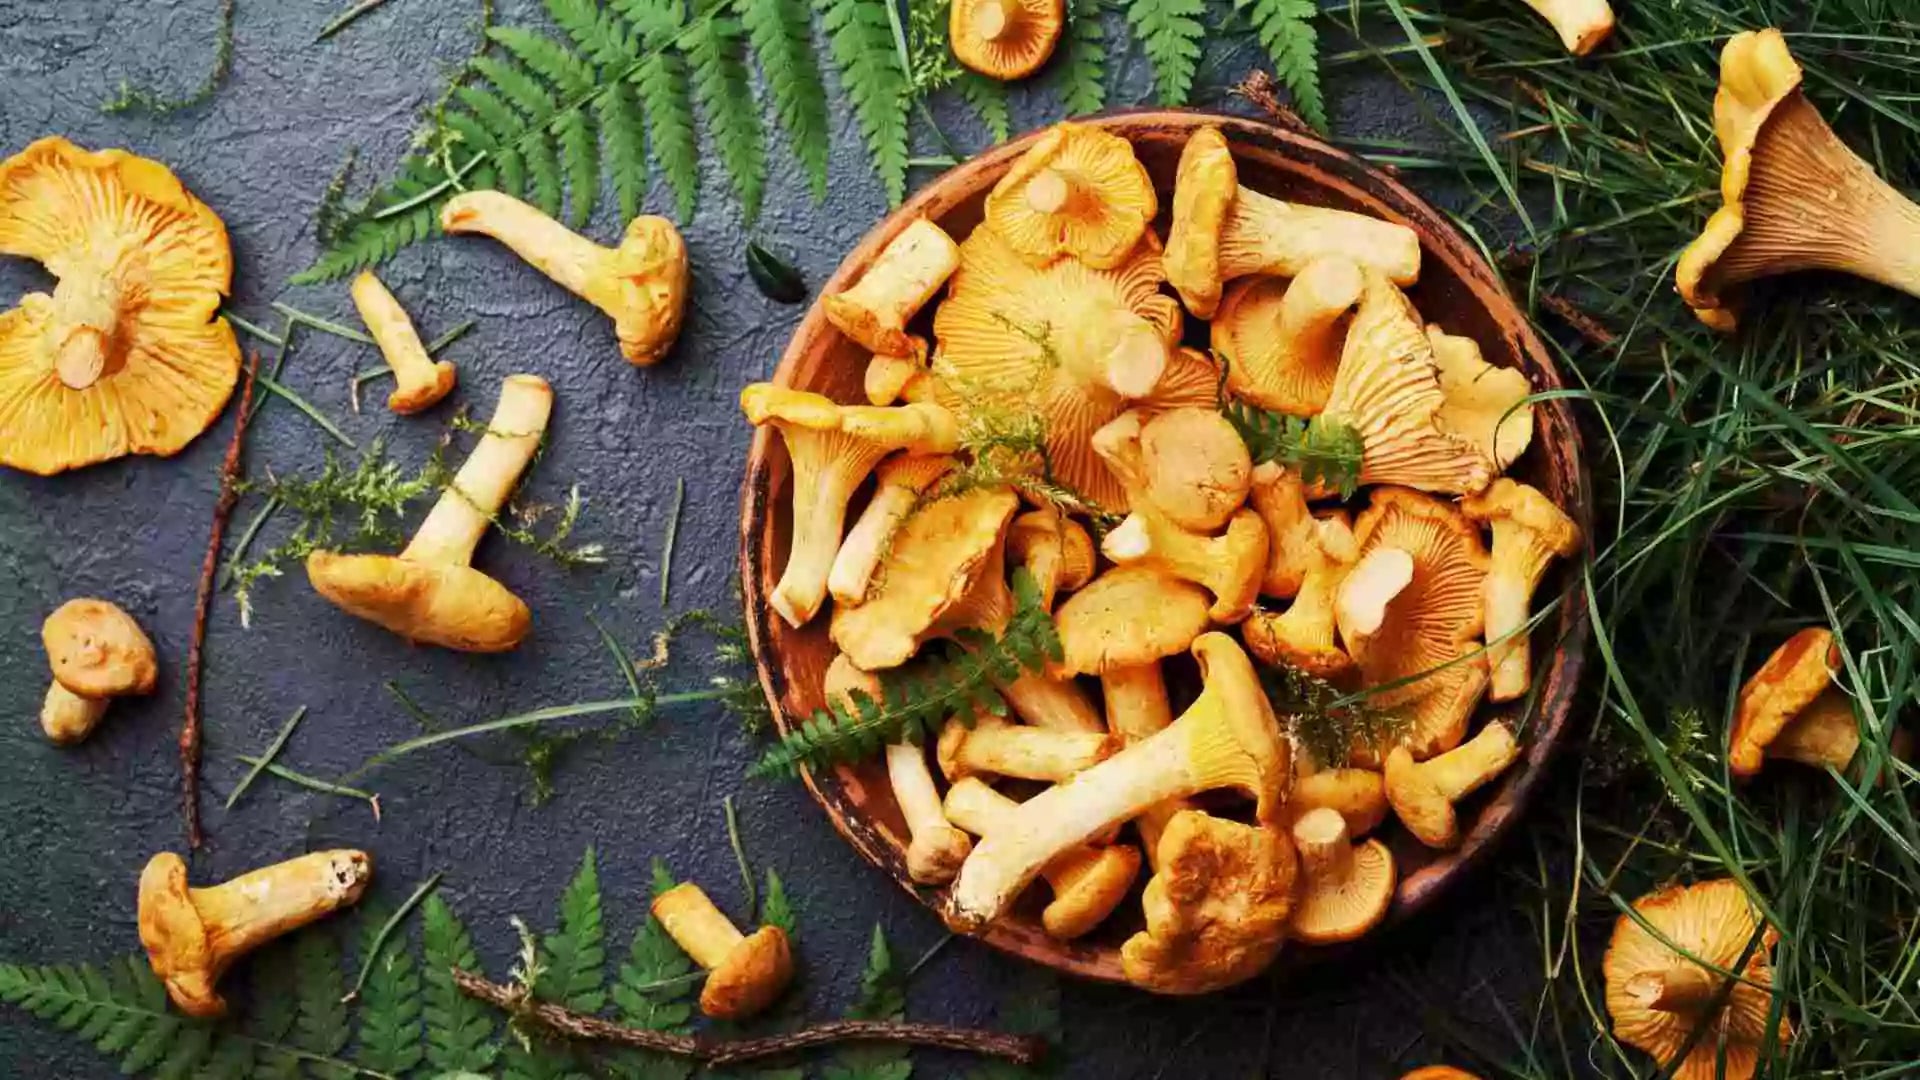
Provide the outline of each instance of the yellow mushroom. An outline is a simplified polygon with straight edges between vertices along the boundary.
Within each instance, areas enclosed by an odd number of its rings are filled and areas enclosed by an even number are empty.
[[[1386,845],[1377,839],[1352,844],[1345,818],[1332,808],[1311,809],[1295,819],[1291,832],[1300,862],[1301,887],[1289,921],[1289,936],[1309,944],[1333,944],[1356,940],[1380,924],[1391,906],[1397,879],[1394,859]]]
[[[1130,844],[1088,844],[1069,849],[1039,871],[1053,893],[1053,900],[1042,910],[1042,924],[1048,935],[1058,940],[1073,940],[1095,929],[1124,899],[1139,871],[1141,853]],[[955,781],[945,797],[946,817],[966,831],[983,837],[1012,822],[1018,803],[977,778],[968,777]]]
[[[1221,413],[1214,409],[1188,407],[1157,412],[1141,426],[1139,438],[1145,499],[1176,525],[1189,531],[1211,533],[1225,527],[1247,498],[1251,482],[1252,465],[1245,442]]]
[[[929,401],[932,392],[927,356],[928,347],[924,338],[909,335],[911,356],[897,357],[874,352],[863,374],[863,390],[869,403],[878,406],[890,405],[902,400],[911,401]]]
[[[1304,577],[1317,558],[1316,530],[1318,526],[1306,499],[1306,489],[1297,473],[1269,461],[1254,468],[1250,475],[1249,502],[1266,527],[1269,540],[1267,565],[1260,589],[1262,595],[1282,599],[1292,598],[1300,591]]]
[[[821,303],[830,322],[853,340],[877,355],[925,361],[926,344],[906,331],[907,324],[940,289],[960,265],[960,248],[941,227],[923,218],[912,221],[890,241],[856,283],[844,291],[825,295]]]
[[[1528,6],[1544,18],[1552,27],[1569,53],[1578,56],[1587,55],[1610,35],[1614,26],[1614,15],[1607,0],[1525,0]]]
[[[163,853],[153,856],[139,877],[137,929],[153,970],[175,1006],[191,1017],[208,1018],[223,1016],[227,1005],[217,990],[218,980],[236,960],[265,943],[359,901],[372,877],[372,864],[367,853],[355,850],[317,851],[249,873],[210,888],[189,888],[186,862],[177,854]]]
[[[1295,597],[1285,612],[1277,614],[1261,609],[1254,610],[1243,626],[1243,636],[1249,650],[1268,665],[1296,667],[1319,678],[1336,678],[1351,670],[1354,662],[1337,644],[1335,602],[1341,582],[1359,558],[1358,547],[1346,512],[1338,511],[1314,522],[1310,546],[1302,554],[1303,571]]]
[[[868,503],[839,546],[828,575],[828,590],[834,599],[844,604],[860,604],[899,524],[912,512],[922,496],[954,467],[954,457],[944,453],[922,454],[894,454],[882,460],[874,471],[876,487]]]
[[[1055,617],[1063,655],[1056,674],[1100,676],[1108,729],[1129,743],[1152,736],[1173,721],[1160,661],[1186,651],[1209,626],[1209,599],[1204,589],[1151,568],[1121,567],[1107,571],[1063,603]]]
[[[1312,771],[1295,777],[1287,806],[1287,814],[1293,821],[1312,811],[1323,809],[1332,810],[1344,818],[1349,836],[1362,837],[1370,833],[1384,820],[1389,809],[1382,773],[1368,769],[1344,767]],[[1296,749],[1296,763],[1301,759]]]
[[[709,971],[699,1000],[702,1013],[717,1020],[744,1020],[764,1011],[784,992],[794,973],[791,946],[784,931],[776,926],[763,926],[750,935],[743,935],[697,885],[686,881],[653,898],[651,912],[674,942],[697,964]]]
[[[1403,549],[1383,545],[1367,551],[1345,576],[1335,596],[1334,607],[1335,623],[1349,652],[1354,655],[1362,654],[1387,620],[1389,605],[1412,583],[1414,568],[1413,556]]]
[[[1268,543],[1265,528],[1256,512],[1246,509],[1235,511],[1222,535],[1211,536],[1184,531],[1151,507],[1136,509],[1122,524],[1109,532],[1102,545],[1102,553],[1119,565],[1149,567],[1204,587],[1215,597],[1210,614],[1215,623],[1230,624],[1244,620],[1251,613],[1265,570]]]
[[[1484,631],[1491,674],[1490,698],[1497,702],[1513,700],[1525,694],[1531,682],[1530,650],[1526,632],[1531,596],[1554,559],[1573,557],[1583,541],[1577,525],[1547,497],[1528,485],[1500,477],[1483,493],[1462,499],[1461,508],[1470,519],[1488,525],[1493,535],[1490,564],[1483,588]]]
[[[679,334],[689,293],[688,253],[683,238],[670,220],[655,216],[638,216],[628,224],[617,248],[605,248],[581,237],[532,206],[498,191],[478,190],[457,194],[441,208],[441,227],[448,233],[489,235],[564,288],[597,307],[612,319],[622,355],[634,366],[651,366],[667,354]]]
[[[119,150],[88,152],[57,136],[40,139],[0,165],[0,253],[38,260],[57,280],[51,293],[28,292],[13,309],[0,312],[0,464],[45,476],[131,454],[175,455],[213,422],[224,406],[239,374],[240,352],[232,328],[216,314],[231,285],[232,261],[225,225],[164,166]]]
[[[1008,535],[1007,554],[1021,564],[1032,576],[1040,592],[1042,608],[1052,613],[1058,594],[1079,589],[1091,579],[1096,567],[1096,551],[1091,537],[1083,525],[1065,516],[1057,506],[1048,504],[1015,517]]]
[[[1320,257],[1343,256],[1402,285],[1411,285],[1420,275],[1420,240],[1411,228],[1368,215],[1286,202],[1239,185],[1231,149],[1219,128],[1203,127],[1190,136],[1179,161],[1165,261],[1168,279],[1195,318],[1214,318],[1225,282],[1254,273],[1295,278]]]
[[[96,727],[113,697],[151,694],[157,681],[157,662],[153,644],[135,620],[121,608],[105,600],[78,597],[61,605],[43,622],[42,637],[52,675],[40,717],[44,733],[55,743],[70,744],[86,739]]]
[[[968,717],[953,717],[942,730],[936,749],[941,771],[950,782],[980,774],[1059,783],[1110,757],[1118,747],[1116,741],[1105,733],[1058,730],[1012,723],[985,712]]]
[[[995,186],[985,202],[984,223],[1029,261],[1041,266],[1061,256],[1071,256],[1097,269],[1114,269],[1127,259],[1157,213],[1158,205],[1152,182],[1127,139],[1090,126],[1068,122],[1049,128]],[[978,0],[983,11],[992,0]]]
[[[1802,73],[1778,29],[1736,33],[1724,48],[1713,121],[1724,159],[1721,186],[1723,204],[1682,255],[1675,272],[1678,291],[1705,324],[1729,332],[1737,320],[1729,293],[1747,281],[1802,270],[1829,270],[1861,277],[1920,296],[1920,207],[1890,186],[1836,136],[1801,91]]]
[[[1737,777],[1756,776],[1766,759],[1789,759],[1814,767],[1847,772],[1855,767],[1863,736],[1851,698],[1832,681],[1842,659],[1838,643],[1828,628],[1811,626],[1789,637],[1742,687],[1736,705],[1729,742],[1728,769]],[[1904,733],[1895,732],[1893,746],[1896,756],[1903,755]]]
[[[1455,803],[1500,775],[1519,756],[1519,748],[1508,726],[1496,720],[1487,723],[1472,739],[1423,762],[1416,762],[1405,746],[1395,746],[1386,757],[1384,783],[1387,798],[1400,822],[1422,843],[1435,849],[1451,849],[1460,841]]]
[[[352,282],[350,294],[363,322],[392,370],[396,384],[388,399],[389,410],[404,416],[422,411],[443,399],[455,386],[458,373],[450,361],[435,361],[429,356],[405,310],[387,287],[369,270],[364,270]]]
[[[1477,343],[1472,338],[1444,333],[1438,326],[1429,325],[1426,330],[1433,350],[1438,384],[1444,400],[1434,417],[1437,428],[1473,445],[1500,472],[1518,460],[1530,443],[1534,429],[1532,405],[1526,402],[1533,390],[1524,373],[1512,368],[1501,368],[1486,362]]]
[[[855,491],[880,460],[897,449],[916,454],[947,454],[958,448],[959,432],[951,414],[936,405],[917,403],[888,407],[838,405],[824,396],[765,383],[754,383],[741,390],[740,406],[755,426],[772,426],[780,431],[792,463],[793,524],[791,548],[783,575],[768,600],[791,626],[802,626],[814,616],[826,597],[831,573],[839,549],[847,507]],[[888,665],[862,664],[869,670]]]
[[[506,378],[487,431],[399,556],[313,551],[305,561],[309,581],[316,592],[350,614],[378,624],[410,640],[471,652],[503,652],[515,648],[531,628],[531,613],[525,604],[502,584],[468,565],[478,544],[499,513],[539,447],[550,416],[553,393],[544,379],[523,373]]]
[[[1227,289],[1210,330],[1212,346],[1227,363],[1227,386],[1234,396],[1264,409],[1305,417],[1319,414],[1332,390],[1349,318],[1363,291],[1364,281],[1359,265],[1346,256],[1336,255],[1313,260],[1293,280],[1263,276],[1244,278]]]
[[[1006,82],[1023,78],[1038,70],[1052,53],[1065,27],[1065,0],[953,0],[949,16],[949,40],[956,59],[979,74]]]
[[[1155,871],[1141,898],[1147,926],[1122,944],[1122,970],[1131,984],[1163,994],[1201,994],[1243,982],[1268,967],[1286,941],[1298,871],[1294,849],[1284,831],[1226,820],[1189,810],[1172,816],[1160,841]]]

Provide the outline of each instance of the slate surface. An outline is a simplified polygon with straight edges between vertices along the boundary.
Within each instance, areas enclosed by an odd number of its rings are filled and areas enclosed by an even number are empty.
[[[510,745],[421,754],[375,775],[385,820],[376,826],[365,807],[265,779],[230,813],[219,804],[244,771],[234,755],[259,750],[296,705],[311,711],[283,760],[314,775],[337,775],[416,730],[380,686],[395,678],[438,716],[463,721],[624,692],[585,616],[593,612],[636,651],[666,616],[658,604],[661,541],[676,478],[688,484],[670,610],[730,608],[739,479],[749,432],[733,404],[739,385],[768,374],[800,310],[764,301],[742,272],[743,223],[712,168],[696,219],[683,224],[695,270],[694,304],[678,351],[655,371],[635,372],[618,357],[606,321],[484,240],[425,242],[382,270],[429,336],[469,317],[480,326],[453,349],[463,400],[484,416],[504,375],[527,369],[547,376],[559,395],[550,452],[530,481],[534,500],[556,501],[577,481],[592,501],[578,538],[608,545],[612,565],[571,574],[493,538],[480,562],[532,604],[537,631],[509,661],[414,648],[326,606],[297,578],[263,585],[251,631],[221,597],[207,638],[205,800],[211,842],[193,861],[195,881],[211,881],[318,845],[365,845],[378,860],[376,894],[395,904],[426,873],[447,870],[443,891],[474,929],[488,968],[503,973],[512,953],[511,914],[549,926],[558,892],[589,844],[599,851],[614,956],[641,917],[648,859],[658,855],[737,911],[740,892],[719,803],[735,794],[750,856],[786,876],[800,905],[811,1013],[836,1013],[852,995],[872,924],[884,924],[902,957],[919,956],[943,931],[846,848],[797,784],[743,781],[751,747],[730,718],[710,708],[669,712],[647,733],[578,753],[559,770],[559,797],[534,807],[522,771],[492,764]],[[230,415],[175,460],[130,459],[51,480],[1,473],[0,477],[0,825],[0,958],[17,961],[102,960],[136,950],[133,880],[147,856],[182,844],[175,747],[195,581]],[[215,0],[0,0],[0,154],[54,131],[89,146],[125,146],[168,163],[228,221],[238,262],[233,310],[269,326],[273,298],[352,322],[343,286],[283,287],[315,254],[309,217],[343,154],[358,146],[364,175],[385,173],[473,34],[477,4],[396,0],[325,45],[312,36],[346,1],[240,4],[233,78],[208,105],[168,118],[104,117],[97,107],[123,79],[177,90],[193,84],[208,63]],[[1064,996],[1073,1077],[1384,1077],[1433,1060],[1441,1023],[1485,1021],[1530,993],[1537,948],[1520,921],[1469,898],[1394,937],[1380,953],[1289,988],[1262,983],[1201,1002],[1168,1002],[1113,988],[1069,985]],[[115,707],[103,731],[76,751],[49,747],[34,721],[46,676],[36,628],[64,597],[110,596],[148,627],[164,660],[159,694]],[[818,282],[885,206],[846,108],[835,108],[835,172],[827,205],[813,205],[781,148],[772,149],[767,204],[756,230]],[[403,463],[423,460],[451,407],[414,421],[348,408],[346,376],[378,360],[370,350],[312,333],[299,338],[285,378],[363,447],[382,438]],[[970,942],[954,942],[914,982],[912,1014],[963,1023],[988,1021],[1018,965]],[[15,1010],[0,1010],[0,1077],[109,1077],[112,1063]],[[1343,68],[1329,84],[1340,131],[1392,136],[1414,128],[1418,113],[1393,88]],[[250,469],[312,472],[329,442],[310,421],[277,400],[262,413],[250,441]],[[1201,102],[1228,106],[1220,89],[1255,62],[1247,41],[1222,34],[1209,51]],[[1116,103],[1147,97],[1151,72],[1137,54],[1112,63]],[[34,265],[0,263],[0,299],[48,283]],[[1014,103],[1023,126],[1056,115],[1045,91],[1019,89]],[[966,148],[985,142],[972,119],[942,107],[944,124]],[[960,1075],[961,1063],[925,1055],[917,1076]],[[535,3],[502,3],[502,22],[537,21]],[[590,231],[605,238],[617,227],[604,206]],[[702,682],[698,665],[682,666],[680,683]]]

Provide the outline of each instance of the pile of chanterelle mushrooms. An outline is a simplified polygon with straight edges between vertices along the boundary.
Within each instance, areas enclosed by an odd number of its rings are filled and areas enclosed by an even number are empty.
[[[1421,246],[1409,228],[1353,213],[1285,202],[1238,185],[1234,158],[1220,130],[1198,129],[1181,155],[1164,242],[1155,188],[1127,140],[1089,125],[1065,124],[1044,133],[989,194],[982,223],[960,243],[926,219],[902,228],[853,287],[823,299],[831,324],[871,353],[862,405],[763,382],[741,393],[748,418],[780,429],[793,465],[792,551],[769,602],[791,626],[809,623],[831,598],[829,696],[876,690],[877,674],[909,663],[930,640],[1007,624],[1010,569],[1030,571],[1058,625],[1063,661],[1002,687],[1012,717],[954,716],[934,746],[894,745],[885,757],[910,837],[906,863],[915,882],[950,885],[945,916],[968,932],[999,920],[1038,877],[1052,890],[1041,921],[1060,940],[1090,932],[1126,899],[1146,853],[1145,927],[1123,946],[1126,977],[1158,992],[1205,992],[1262,970],[1286,941],[1351,941],[1380,923],[1396,889],[1394,858],[1374,833],[1391,810],[1420,843],[1443,849],[1459,843],[1454,803],[1498,775],[1519,753],[1511,730],[1492,721],[1467,738],[1480,700],[1511,701],[1529,690],[1529,597],[1552,561],[1580,547],[1576,525],[1546,494],[1503,476],[1533,435],[1526,377],[1485,363],[1475,342],[1424,322],[1401,290],[1419,277]],[[1403,714],[1405,735],[1393,746],[1355,746],[1347,760],[1316,761],[1290,740],[1259,679],[1259,666],[1291,667],[1344,688],[1383,687],[1370,704]],[[1234,399],[1353,433],[1364,447],[1355,507],[1271,462],[1254,466],[1246,443],[1220,411],[1221,383]],[[1044,485],[946,484],[983,432],[1023,409],[1045,427]],[[1199,666],[1199,696],[1176,710],[1162,663],[1188,653]],[[1060,490],[1125,515],[1097,544]],[[944,287],[928,345],[914,322]],[[1181,344],[1203,318],[1215,357]],[[850,505],[871,475],[873,491],[848,528]]]

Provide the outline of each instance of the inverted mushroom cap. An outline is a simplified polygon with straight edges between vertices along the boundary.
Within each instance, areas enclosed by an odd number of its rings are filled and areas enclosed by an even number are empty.
[[[1186,651],[1209,624],[1209,596],[1200,587],[1149,568],[1118,567],[1098,577],[1062,604],[1055,617],[1064,657],[1060,673],[1070,675],[1093,674],[1150,663]]]
[[[956,59],[969,68],[985,76],[1001,80],[1021,79],[1039,69],[1052,53],[1065,26],[1064,0],[955,0],[950,9],[949,40]]]
[[[1162,994],[1195,994],[1211,992],[1248,979],[1269,965],[1282,946],[1293,901],[1297,864],[1292,844],[1282,832],[1212,817],[1190,809],[1174,815],[1164,829],[1158,845],[1156,872],[1142,896],[1147,928],[1129,938],[1122,947],[1122,967],[1130,983]]]
[[[1444,333],[1438,326],[1426,327],[1434,353],[1438,382],[1444,401],[1434,417],[1438,428],[1470,443],[1501,472],[1518,460],[1530,443],[1534,428],[1532,406],[1525,402],[1533,390],[1525,374],[1517,369],[1497,367],[1485,361],[1479,346],[1472,338]]]
[[[472,652],[502,652],[514,649],[531,628],[531,614],[526,604],[500,583],[470,566],[416,561],[385,554],[345,554],[315,550],[306,559],[307,576],[317,592],[347,612],[380,625],[412,641]]]
[[[1671,1067],[1699,1025],[1711,1028],[1696,1041],[1686,1060],[1669,1073],[1678,1080],[1748,1080],[1757,1069],[1759,1045],[1767,1039],[1773,977],[1770,956],[1778,932],[1766,925],[1738,882],[1721,878],[1688,886],[1673,885],[1638,899],[1633,905],[1639,917],[1686,953],[1678,952],[1629,915],[1619,916],[1603,964],[1607,1004],[1615,1037],[1650,1054],[1664,1067]],[[1716,1016],[1706,1010],[1725,979],[1689,957],[1696,957],[1723,970],[1734,970],[1757,931],[1761,938]],[[1782,1047],[1792,1039],[1791,1022],[1782,1014],[1775,1036]],[[1724,1041],[1725,1072],[1718,1071]]]
[[[789,941],[784,931],[775,926],[764,926],[743,939],[706,978],[700,998],[701,1011],[707,1016],[718,1019],[741,1018],[755,1015],[767,1008],[784,990],[793,976],[793,960]]]
[[[1193,316],[1212,320],[1220,303],[1222,290],[1220,238],[1239,190],[1237,168],[1225,138],[1218,128],[1209,126],[1198,129],[1188,138],[1178,164],[1166,253],[1167,277]]]
[[[1246,443],[1219,410],[1208,408],[1177,408],[1158,413],[1144,423],[1139,432],[1146,498],[1179,527],[1198,532],[1210,532],[1223,528],[1247,498],[1252,467]]]
[[[1103,553],[1117,564],[1149,567],[1203,586],[1215,597],[1209,613],[1215,623],[1230,624],[1247,619],[1253,608],[1266,569],[1268,542],[1265,527],[1254,510],[1236,510],[1222,535],[1212,536],[1182,530],[1154,507],[1144,506],[1136,509],[1122,525],[1109,532],[1102,546]]]
[[[232,260],[225,226],[166,167],[120,150],[88,152],[57,136],[40,139],[0,165],[0,253],[35,259],[59,280],[51,295],[33,291],[0,317],[0,464],[46,475],[134,453],[172,456],[206,428],[222,410],[238,376],[241,355],[231,327],[215,314],[231,284]]]
[[[1319,414],[1332,390],[1340,362],[1347,317],[1362,293],[1364,282],[1359,265],[1346,257],[1334,256],[1313,261],[1293,280],[1263,276],[1245,277],[1228,289],[1210,329],[1212,345],[1228,363],[1227,386],[1236,397],[1266,409],[1298,416]]]
[[[157,662],[153,644],[138,624],[127,612],[108,601],[90,598],[76,598],[61,605],[43,622],[42,637],[54,679],[65,689],[84,698],[99,698],[151,693],[157,680]]]
[[[1181,408],[1218,408],[1220,392],[1220,365],[1209,353],[1187,346],[1177,347],[1159,381],[1148,396],[1137,400],[1138,407],[1152,412]]]
[[[1342,510],[1314,522],[1310,545],[1301,551],[1303,571],[1291,606],[1279,615],[1258,608],[1246,621],[1243,632],[1249,650],[1268,664],[1294,666],[1322,679],[1342,676],[1353,668],[1353,659],[1337,645],[1335,604],[1340,584],[1360,556],[1347,514]]]
[[[1790,721],[1811,705],[1832,683],[1832,677],[1842,658],[1832,632],[1824,627],[1811,627],[1801,630],[1784,642],[1743,686],[1738,699],[1729,742],[1728,767],[1736,776],[1751,776],[1759,773],[1767,747],[1779,737]]]
[[[992,190],[985,203],[985,226],[997,232],[1011,247],[1035,264],[1043,265],[1060,256],[1072,256],[1097,269],[1111,269],[1121,264],[1135,247],[1159,208],[1152,182],[1127,139],[1089,126],[1069,122],[1058,124],[1043,134]]]
[[[1330,944],[1355,940],[1374,928],[1385,918],[1394,896],[1397,877],[1393,857],[1386,845],[1375,839],[1352,845],[1344,818],[1335,810],[1323,808],[1309,811],[1295,820],[1292,835],[1301,860],[1303,884],[1291,915],[1289,931],[1293,937],[1311,944]]]

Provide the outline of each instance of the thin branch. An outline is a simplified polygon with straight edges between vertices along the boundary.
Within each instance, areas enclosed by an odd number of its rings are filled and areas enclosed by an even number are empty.
[[[1255,69],[1229,91],[1253,105],[1280,126],[1298,134],[1318,137],[1318,133],[1296,112],[1278,99],[1276,79],[1264,69]]]

